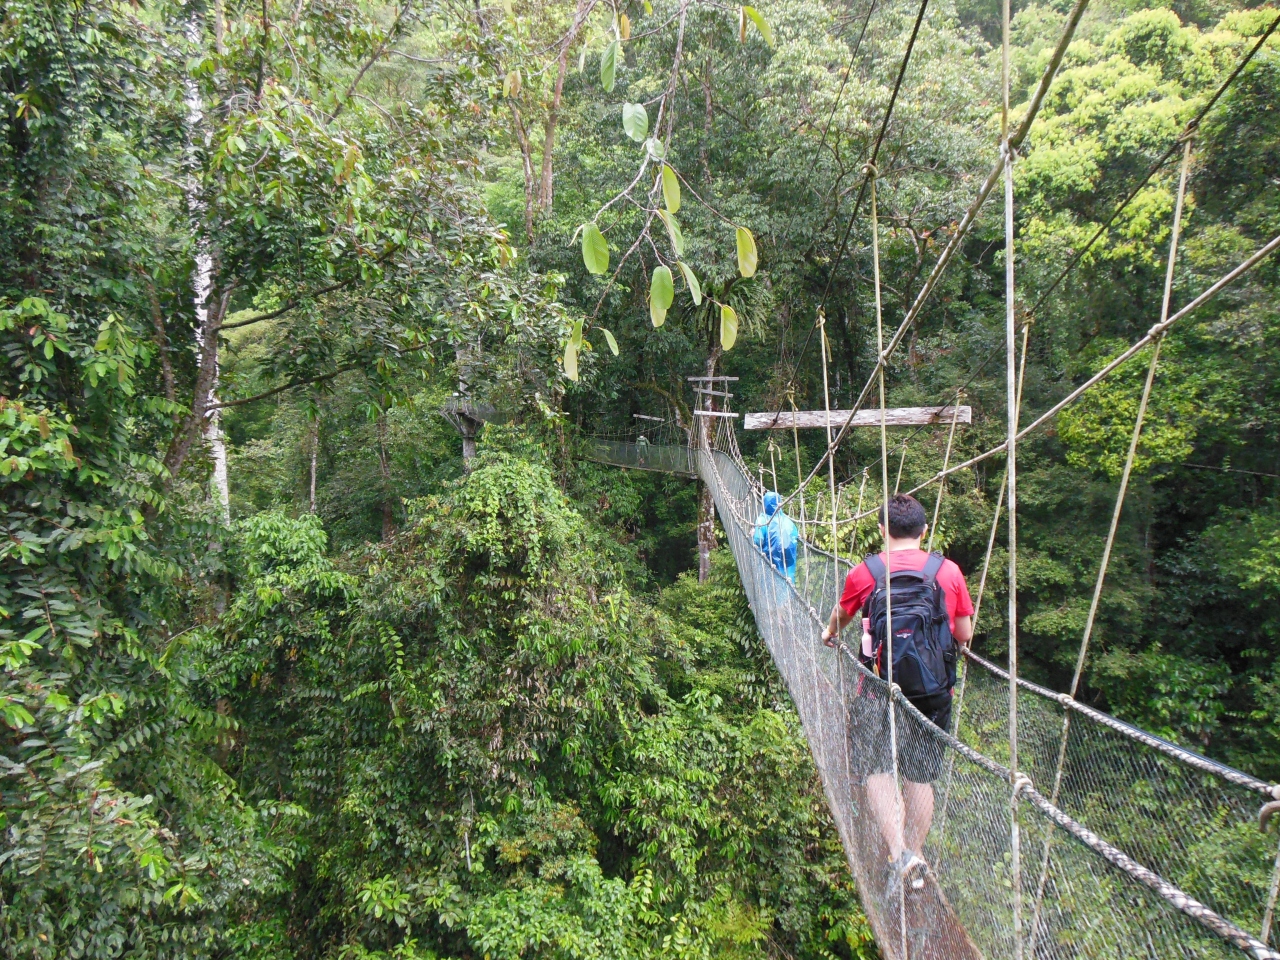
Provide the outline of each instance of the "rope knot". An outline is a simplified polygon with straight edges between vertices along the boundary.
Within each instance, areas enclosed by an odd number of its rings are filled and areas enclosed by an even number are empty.
[[[862,166],[862,172],[868,179],[878,179],[878,168],[872,163],[868,162]]]
[[[1017,773],[1014,778],[1013,783],[1013,795],[1015,798],[1028,789],[1033,789],[1034,785],[1031,778],[1024,773]]]

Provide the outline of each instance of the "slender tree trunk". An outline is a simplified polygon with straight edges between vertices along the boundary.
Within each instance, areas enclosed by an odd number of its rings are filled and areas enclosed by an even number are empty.
[[[395,503],[393,494],[388,452],[386,412],[380,411],[376,421],[379,462],[383,488],[382,515],[382,540],[388,540],[395,534]]]
[[[567,71],[568,53],[594,4],[594,0],[579,0],[571,27],[561,44],[557,65],[557,72],[552,99],[544,127],[544,139],[540,181],[538,195],[538,205],[544,213],[552,209],[553,195],[553,162],[555,133],[562,101],[563,86]]]
[[[538,186],[535,179],[530,143],[518,108],[514,101],[510,105],[513,122],[513,128],[521,154],[525,186],[525,220],[526,242],[532,245],[533,237],[534,210],[537,203]]]
[[[161,307],[154,283],[149,276],[145,280],[151,309],[153,328],[155,332],[157,351],[160,361],[165,397],[171,402],[176,401],[176,383],[170,353],[170,347]]]
[[[201,194],[198,173],[200,169],[200,154],[206,139],[205,109],[197,82],[188,77],[185,88],[185,104],[187,108],[188,168],[186,199],[194,237],[195,263],[193,278],[193,307],[196,320],[195,335],[199,365],[191,421],[171,453],[174,457],[170,474],[176,475],[194,438],[195,428],[202,432],[212,459],[212,495],[224,523],[230,523],[229,492],[226,451],[217,399],[219,376],[218,329],[230,295],[229,288],[209,308],[215,280],[214,250],[204,224],[207,206]],[[196,47],[203,42],[203,21],[197,13],[187,27],[188,38]]]
[[[700,151],[700,160],[702,167],[705,181],[710,185],[712,178],[709,161],[709,147],[713,131],[714,111],[712,92],[712,69],[710,56],[708,56],[701,80],[704,96],[704,136]]]
[[[463,447],[464,470],[470,472],[477,452],[476,439],[479,422],[473,402],[471,379],[477,346],[469,342],[455,346],[458,386],[458,398],[455,422],[462,439]]]
[[[319,438],[318,417],[310,419],[309,430],[309,452],[310,456],[309,485],[309,513],[316,514],[316,492]]]

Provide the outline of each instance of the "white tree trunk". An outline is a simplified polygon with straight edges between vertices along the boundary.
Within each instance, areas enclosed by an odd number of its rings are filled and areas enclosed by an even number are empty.
[[[211,342],[205,338],[208,325],[208,300],[213,285],[214,263],[209,241],[203,229],[203,222],[206,206],[201,196],[196,172],[199,166],[199,140],[208,136],[203,129],[205,113],[198,85],[191,77],[185,80],[185,100],[188,126],[187,141],[190,167],[186,190],[188,210],[195,236],[196,251],[193,278],[193,304],[196,320],[196,340],[199,356],[211,350],[214,374],[208,395],[208,410],[203,430],[204,438],[209,447],[213,467],[211,485],[211,492],[224,525],[230,523],[229,487],[226,448],[217,401],[219,373],[217,334],[213,332]],[[199,14],[194,14],[188,26],[188,39],[197,46],[201,41],[202,25]]]

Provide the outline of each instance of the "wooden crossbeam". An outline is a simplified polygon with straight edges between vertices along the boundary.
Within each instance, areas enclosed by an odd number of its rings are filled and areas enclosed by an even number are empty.
[[[697,376],[686,377],[687,382],[736,382],[740,379],[738,377],[720,376],[707,377]]]
[[[966,404],[957,408],[951,406],[895,408],[885,409],[885,424],[891,426],[949,424],[955,414],[957,423],[968,424],[972,422],[972,408]],[[773,412],[746,413],[744,423],[745,430],[823,428],[827,426],[827,415],[825,411],[781,411]],[[879,427],[881,420],[881,411],[877,409],[863,409],[853,415],[852,427]],[[841,427],[850,419],[849,411],[831,410],[830,426]]]
[[[693,410],[695,416],[730,418],[736,418],[740,415],[734,412],[730,412],[710,410]]]

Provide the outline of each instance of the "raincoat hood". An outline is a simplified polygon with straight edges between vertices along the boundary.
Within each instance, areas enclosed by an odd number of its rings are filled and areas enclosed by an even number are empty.
[[[772,517],[779,507],[780,503],[780,497],[778,493],[770,491],[765,493],[763,504],[764,512],[766,516]]]

